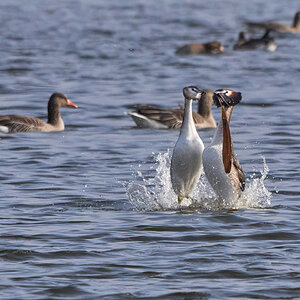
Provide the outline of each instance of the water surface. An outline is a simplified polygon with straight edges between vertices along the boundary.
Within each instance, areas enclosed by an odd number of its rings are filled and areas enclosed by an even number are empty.
[[[53,91],[65,92],[80,108],[76,110],[61,109],[67,130],[57,133],[44,133],[1,135],[0,178],[1,270],[0,291],[1,299],[283,299],[297,299],[300,293],[299,238],[299,169],[299,74],[300,43],[298,35],[274,36],[279,48],[274,52],[233,52],[232,47],[245,21],[278,19],[289,24],[300,5],[294,0],[283,6],[282,1],[210,1],[201,3],[196,1],[56,1],[46,2],[13,0],[0,2],[0,114],[14,113],[46,118],[46,102]],[[188,203],[180,210],[170,187],[168,167],[170,154],[178,136],[178,131],[137,129],[132,121],[125,113],[133,103],[151,103],[173,108],[183,103],[182,88],[191,84],[213,89],[229,87],[243,92],[243,101],[233,112],[231,127],[235,150],[246,174],[248,190],[243,202],[233,209],[215,209],[213,193],[203,178],[195,192],[195,203]],[[219,39],[226,47],[226,54],[218,56],[179,57],[174,54],[177,47],[189,42],[204,42]],[[201,130],[200,134],[205,144],[210,142],[214,130]],[[220,111],[213,107],[214,118],[219,119]]]

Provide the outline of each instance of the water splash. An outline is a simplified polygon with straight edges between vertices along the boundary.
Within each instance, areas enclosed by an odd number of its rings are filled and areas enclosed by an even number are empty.
[[[271,203],[271,192],[269,192],[265,186],[264,182],[268,174],[269,170],[269,168],[264,157],[262,157],[263,161],[263,170],[260,170],[261,176],[262,177],[257,178],[253,175],[250,176],[250,179],[248,183],[246,183],[246,188],[240,200],[241,201],[240,206],[244,203],[245,207],[250,208],[262,208],[269,207]]]
[[[160,153],[156,156],[154,166],[150,168],[156,171],[154,178],[146,176],[139,170],[135,170],[134,179],[125,185],[126,191],[130,202],[134,209],[144,211],[154,211],[179,210],[203,209],[210,210],[229,209],[252,208],[264,208],[270,205],[271,194],[265,187],[264,182],[268,173],[269,169],[263,157],[264,168],[260,172],[262,177],[256,178],[251,175],[241,198],[233,203],[222,203],[217,199],[204,174],[202,174],[196,188],[193,192],[190,199],[184,199],[179,208],[177,201],[177,197],[172,188],[170,173],[170,167],[171,157],[169,149],[166,153]]]

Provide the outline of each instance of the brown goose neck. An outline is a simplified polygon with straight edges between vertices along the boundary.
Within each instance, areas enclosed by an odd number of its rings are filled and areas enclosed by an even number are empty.
[[[61,118],[59,110],[60,106],[57,102],[56,99],[50,99],[48,105],[48,123],[54,125],[58,123]]]
[[[210,96],[206,94],[198,101],[198,114],[204,117],[206,117],[210,115],[211,113],[211,106],[212,100],[211,102],[209,98]]]
[[[296,28],[300,27],[300,12],[298,12],[295,16],[293,22],[293,27]]]

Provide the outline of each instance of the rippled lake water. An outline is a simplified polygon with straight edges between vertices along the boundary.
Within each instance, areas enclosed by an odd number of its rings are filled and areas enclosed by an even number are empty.
[[[253,51],[233,51],[232,47],[244,22],[275,19],[289,24],[299,7],[299,1],[247,1],[114,1],[81,0],[69,1],[1,0],[0,5],[0,114],[11,113],[46,118],[46,107],[49,96],[55,91],[66,93],[80,108],[76,110],[61,109],[66,126],[65,132],[0,135],[0,187],[1,264],[0,299],[284,299],[300,299],[299,195],[300,161],[299,150],[300,40],[300,35],[274,35],[279,48],[275,52]],[[234,109],[231,126],[235,150],[246,174],[247,193],[236,207],[220,209],[214,208],[214,195],[203,177],[195,192],[193,203],[186,202],[180,210],[170,186],[169,170],[170,154],[178,136],[178,131],[138,129],[126,113],[135,103],[151,103],[173,108],[183,103],[182,88],[190,84],[213,89],[228,87],[242,91],[243,102]],[[189,42],[206,42],[217,39],[225,45],[226,53],[218,56],[177,57],[175,48]],[[198,131],[205,144],[209,144],[214,129]],[[213,108],[215,119],[220,119],[220,110]]]

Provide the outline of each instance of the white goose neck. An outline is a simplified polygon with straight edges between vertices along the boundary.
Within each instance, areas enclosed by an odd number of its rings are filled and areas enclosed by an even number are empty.
[[[187,137],[191,137],[195,135],[198,135],[195,124],[193,119],[192,112],[192,100],[186,99],[185,98],[184,114],[183,123],[181,128],[180,135],[185,134]]]

